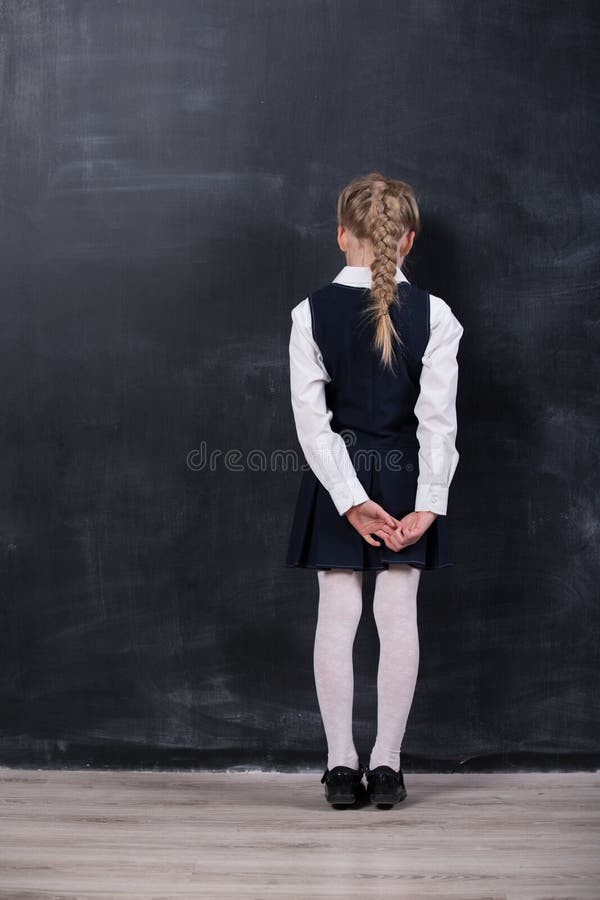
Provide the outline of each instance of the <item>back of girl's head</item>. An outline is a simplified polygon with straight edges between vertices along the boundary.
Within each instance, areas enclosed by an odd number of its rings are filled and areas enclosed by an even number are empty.
[[[374,346],[380,352],[382,363],[393,370],[393,342],[402,343],[389,314],[390,304],[399,302],[396,275],[400,240],[413,230],[417,236],[420,230],[420,219],[417,201],[413,188],[406,182],[387,178],[377,171],[352,180],[339,194],[337,205],[338,225],[344,226],[359,240],[366,240],[371,243],[374,257],[372,264],[371,304],[366,310],[367,316],[376,322]]]

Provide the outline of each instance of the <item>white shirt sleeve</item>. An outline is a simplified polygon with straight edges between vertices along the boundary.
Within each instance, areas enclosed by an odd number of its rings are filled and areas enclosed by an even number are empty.
[[[418,420],[417,435],[419,443],[419,473],[415,506],[416,511],[430,511],[445,516],[447,509],[449,487],[458,463],[459,455],[455,446],[457,432],[456,401],[458,374],[457,351],[464,329],[447,303],[440,298],[430,295],[430,338],[423,357],[420,381],[420,394],[414,409]]]
[[[355,505],[367,501],[369,497],[358,478],[342,436],[331,429],[330,422],[333,414],[326,404],[325,386],[331,379],[325,367],[321,353],[313,337],[311,312],[308,297],[291,310],[292,324],[289,345],[291,401],[298,438],[307,462],[318,479],[330,494],[338,513],[342,515]]]

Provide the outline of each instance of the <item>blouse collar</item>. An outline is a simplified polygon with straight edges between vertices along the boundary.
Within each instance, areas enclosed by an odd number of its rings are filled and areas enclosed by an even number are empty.
[[[372,274],[370,266],[353,266],[345,265],[334,279],[335,283],[358,287],[371,287],[371,282]],[[396,273],[395,277],[397,282],[408,282],[408,280],[402,272],[400,268],[396,266]]]

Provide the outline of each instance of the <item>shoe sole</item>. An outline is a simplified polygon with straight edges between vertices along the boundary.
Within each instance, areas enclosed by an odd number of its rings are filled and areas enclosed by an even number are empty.
[[[368,801],[364,789],[359,791],[358,796],[351,794],[343,794],[335,795],[332,797],[326,797],[327,802],[335,808],[345,808],[351,806],[357,806]]]
[[[354,796],[349,797],[344,795],[342,796],[337,796],[332,798],[326,797],[327,802],[334,806],[347,806],[352,805],[357,802]]]
[[[375,789],[373,790],[367,790],[369,802],[375,805],[389,806],[403,801],[407,796],[407,791],[405,787],[401,785],[391,793]]]
[[[399,796],[395,796],[380,794],[372,795],[369,799],[372,804],[381,807],[389,807],[401,802],[406,799],[406,794]]]

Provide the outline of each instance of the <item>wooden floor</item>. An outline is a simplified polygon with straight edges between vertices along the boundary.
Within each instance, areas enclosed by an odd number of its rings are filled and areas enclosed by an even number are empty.
[[[591,774],[405,775],[408,799],[391,809],[370,808],[335,810],[326,803],[319,773],[297,775],[256,773],[252,774],[19,770],[0,768],[0,897],[93,900],[124,898],[312,898],[452,898],[456,900],[600,900],[599,775]]]

